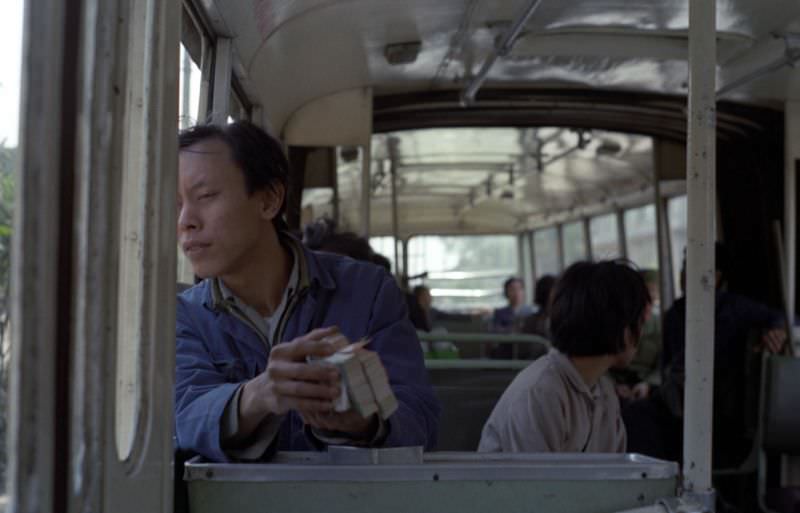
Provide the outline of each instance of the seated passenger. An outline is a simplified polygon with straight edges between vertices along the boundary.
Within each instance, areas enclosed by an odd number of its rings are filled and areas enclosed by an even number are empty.
[[[550,301],[552,292],[557,280],[555,276],[551,275],[544,275],[535,283],[534,297],[534,301],[537,311],[526,318],[523,323],[522,332],[528,334],[534,334],[550,339],[549,331]]]
[[[611,367],[628,365],[635,353],[649,300],[648,291],[640,275],[625,262],[608,261],[599,263],[579,262],[569,267],[556,285],[551,308],[551,331],[554,348],[545,356],[532,363],[513,380],[498,402],[484,427],[478,450],[482,452],[624,452],[626,448],[626,434],[613,384],[605,374]]]
[[[748,356],[763,351],[779,353],[783,350],[787,339],[784,314],[743,296],[727,291],[726,286],[732,263],[725,247],[720,243],[715,244],[715,284],[714,337],[713,462],[714,468],[727,468],[740,465],[748,455],[752,443],[747,432],[748,417],[746,397],[752,382],[748,382],[746,367]],[[647,400],[631,403],[622,413],[631,433],[630,450],[663,459],[681,460],[686,337],[686,295],[675,301],[665,315],[661,364],[662,384]],[[684,258],[680,273],[681,290],[685,293],[686,277],[686,262]]]
[[[657,271],[650,269],[641,271],[649,292],[652,302],[648,310],[649,314],[645,323],[639,342],[636,355],[627,369],[612,369],[611,376],[617,385],[617,393],[623,401],[646,399],[650,394],[661,382],[661,371],[660,366],[662,349],[661,334],[661,323],[659,297],[659,275]]]
[[[520,279],[516,277],[511,277],[504,282],[503,289],[504,295],[508,302],[508,306],[500,308],[494,310],[491,325],[493,331],[504,333],[518,332],[522,321],[534,312],[533,308],[529,305],[524,304],[525,296],[525,289],[524,282]]]
[[[529,305],[524,304],[525,294],[524,282],[516,277],[511,277],[504,282],[503,291],[508,302],[508,306],[500,308],[494,310],[490,325],[491,331],[499,333],[519,333],[526,318],[534,313],[534,309]],[[490,357],[497,359],[510,359],[513,355],[513,344],[507,343],[501,343],[492,348]]]
[[[180,132],[178,203],[178,232],[181,245],[201,282],[177,297],[175,417],[177,446],[215,461],[260,460],[279,450],[312,450],[335,444],[370,446],[434,446],[438,425],[439,405],[428,382],[418,339],[408,319],[404,299],[393,278],[380,267],[334,255],[310,251],[286,232],[282,216],[289,167],[279,143],[250,122],[238,122],[225,126],[199,126]],[[400,407],[385,423],[376,416],[363,418],[354,411],[334,413],[333,402],[339,395],[341,385],[335,368],[306,363],[309,356],[326,357],[347,342],[369,337],[369,348],[379,354]]]

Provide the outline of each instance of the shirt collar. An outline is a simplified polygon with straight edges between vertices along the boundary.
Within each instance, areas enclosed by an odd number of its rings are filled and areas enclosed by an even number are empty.
[[[305,250],[300,242],[289,234],[279,232],[279,237],[282,245],[291,251],[293,258],[293,262],[288,283],[283,295],[283,300],[302,290],[306,289],[310,284],[308,259]],[[241,308],[244,303],[227,288],[218,277],[209,278],[209,296],[206,306],[214,310],[225,310],[233,306]]]
[[[600,393],[600,388],[599,383],[591,387],[586,383],[574,365],[566,355],[555,348],[551,348],[549,355],[551,360],[562,375],[565,376],[570,386],[578,392],[585,395],[594,400],[598,400]]]

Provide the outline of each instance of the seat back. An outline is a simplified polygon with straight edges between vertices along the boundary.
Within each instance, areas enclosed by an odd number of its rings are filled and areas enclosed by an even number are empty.
[[[483,427],[498,400],[519,371],[518,368],[488,369],[429,369],[430,379],[442,407],[437,449],[441,451],[476,451]]]
[[[773,355],[766,358],[764,369],[762,395],[763,407],[761,420],[762,424],[762,447],[767,450],[791,454],[800,454],[800,358]]]

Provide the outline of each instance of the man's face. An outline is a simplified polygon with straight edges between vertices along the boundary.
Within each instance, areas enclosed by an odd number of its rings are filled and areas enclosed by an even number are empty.
[[[509,304],[514,307],[521,305],[524,301],[524,286],[521,281],[515,280],[508,284],[506,291],[506,296],[509,301]]]
[[[194,273],[201,278],[222,276],[236,272],[249,264],[256,248],[270,224],[272,208],[270,195],[260,190],[248,196],[243,173],[232,160],[228,146],[219,139],[210,139],[181,150],[179,156],[178,207],[177,231],[180,245],[193,267]]]

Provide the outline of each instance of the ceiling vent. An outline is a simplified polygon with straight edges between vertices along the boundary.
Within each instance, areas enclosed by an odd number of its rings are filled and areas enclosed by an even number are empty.
[[[415,42],[410,42],[390,44],[385,47],[384,54],[387,61],[390,65],[401,65],[410,64],[416,61],[418,55],[421,47],[421,41],[413,41]]]

